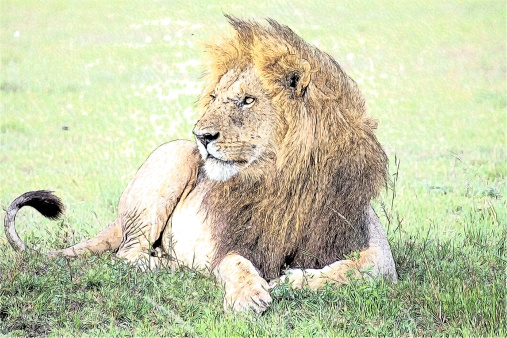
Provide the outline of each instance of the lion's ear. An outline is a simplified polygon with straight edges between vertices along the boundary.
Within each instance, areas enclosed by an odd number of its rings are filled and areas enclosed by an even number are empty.
[[[290,67],[287,68],[291,69],[286,74],[285,84],[286,88],[293,92],[294,97],[303,97],[310,82],[311,78],[311,67],[308,61],[302,59],[298,59],[293,55],[288,56],[290,57],[285,57],[284,63]]]
[[[304,60],[300,60],[300,62],[303,68],[303,73],[300,80],[299,81],[299,85],[296,91],[300,97],[304,96],[304,95],[309,84],[311,79],[311,67],[308,61]]]

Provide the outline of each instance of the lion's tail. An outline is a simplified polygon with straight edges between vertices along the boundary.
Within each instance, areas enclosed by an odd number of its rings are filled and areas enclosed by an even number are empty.
[[[62,216],[64,207],[60,199],[49,191],[43,190],[26,192],[14,200],[8,208],[6,212],[4,223],[6,236],[13,249],[17,251],[25,251],[28,247],[19,237],[15,229],[15,219],[16,215],[21,208],[25,206],[30,206],[34,208],[44,216],[49,219],[56,220]],[[121,226],[118,219],[113,222],[105,229],[101,231],[98,235],[91,239],[68,248],[56,251],[47,252],[47,256],[58,256],[75,257],[89,252],[96,253],[101,253],[108,250],[113,250],[119,247],[121,240]]]

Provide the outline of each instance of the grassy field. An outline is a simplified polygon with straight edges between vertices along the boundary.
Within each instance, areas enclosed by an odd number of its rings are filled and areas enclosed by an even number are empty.
[[[373,204],[388,232],[400,279],[399,284],[359,283],[315,293],[281,287],[273,290],[274,305],[261,317],[222,313],[222,290],[215,280],[191,269],[142,274],[108,255],[71,260],[49,260],[36,254],[15,254],[0,233],[0,334],[27,335],[176,335],[180,336],[321,335],[506,335],[507,222],[506,207],[507,148],[506,81],[506,5],[504,1],[405,1],[349,2],[273,1],[259,2],[223,1],[214,5],[190,1],[6,1],[1,2],[0,27],[0,219],[13,198],[29,190],[51,189],[61,196],[68,209],[63,222],[49,222],[30,209],[18,214],[18,232],[36,250],[63,247],[92,236],[114,218],[121,191],[140,164],[157,145],[176,138],[188,138],[195,119],[194,103],[201,89],[201,75],[205,69],[204,43],[232,33],[222,13],[261,19],[270,17],[290,26],[306,40],[332,55],[358,84],[366,96],[371,114],[380,121],[378,136],[391,159],[392,187]]]

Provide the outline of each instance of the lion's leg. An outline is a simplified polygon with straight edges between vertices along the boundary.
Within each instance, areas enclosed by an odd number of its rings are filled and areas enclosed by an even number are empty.
[[[169,220],[174,209],[178,202],[187,195],[192,188],[196,178],[200,159],[198,151],[193,142],[180,140],[167,143],[156,149],[143,164],[127,187],[120,200],[119,207],[119,217],[121,221],[122,233],[122,239],[117,255],[144,270],[158,268],[162,262],[160,252],[156,253],[154,249],[154,244],[159,241],[166,226],[170,226]]]
[[[332,283],[345,284],[349,282],[350,277],[363,278],[378,278],[382,277],[389,278],[394,282],[398,281],[393,258],[386,235],[373,209],[370,206],[367,219],[369,228],[370,238],[368,248],[360,252],[358,257],[335,262],[321,269],[292,269],[287,271],[287,274],[280,278],[280,282],[286,281],[291,282],[294,288],[300,288],[306,285],[311,289],[315,290],[323,288],[326,283]],[[279,283],[272,283],[273,286]]]
[[[231,253],[224,258],[218,265],[214,272],[218,280],[225,285],[224,310],[247,311],[252,311],[260,313],[266,310],[272,300],[270,296],[268,283],[261,277],[251,262],[245,258],[237,254]]]
[[[153,245],[155,241],[149,240],[153,238],[146,233],[150,230],[157,230],[158,226],[149,223],[144,226],[138,225],[139,229],[128,229],[128,226],[124,227],[122,242],[118,251],[117,256],[144,271],[149,270],[158,270],[161,266],[163,262],[160,250],[156,250]],[[127,221],[125,222],[127,225],[131,223]]]

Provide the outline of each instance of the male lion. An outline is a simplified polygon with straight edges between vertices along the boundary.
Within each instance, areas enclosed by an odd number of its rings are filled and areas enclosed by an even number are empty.
[[[211,58],[207,86],[198,103],[201,116],[194,128],[196,143],[179,140],[162,145],[151,154],[128,185],[119,202],[118,218],[94,238],[66,249],[50,252],[50,256],[74,257],[88,252],[99,253],[110,249],[117,250],[117,256],[143,268],[183,264],[201,269],[208,268],[225,287],[225,309],[265,311],[271,301],[267,279],[288,281],[298,288],[308,285],[312,289],[319,289],[329,282],[346,283],[351,269],[356,275],[385,276],[395,281],[397,277],[393,259],[386,236],[369,202],[385,184],[388,160],[374,133],[376,122],[365,115],[365,102],[357,86],[331,57],[305,42],[287,27],[270,20],[267,27],[254,22],[227,17],[236,32],[235,38],[220,41],[210,47]],[[23,250],[27,248],[14,229],[15,214],[23,206],[32,206],[49,218],[59,218],[62,208],[59,199],[46,191],[34,191],[20,196],[8,208],[5,219],[6,236],[14,249]],[[359,252],[354,259],[346,259],[352,252]]]

